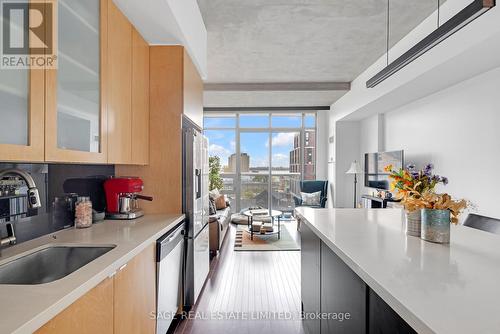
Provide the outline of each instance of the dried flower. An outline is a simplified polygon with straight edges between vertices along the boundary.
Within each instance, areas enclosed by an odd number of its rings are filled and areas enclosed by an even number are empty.
[[[470,207],[470,203],[463,199],[459,200],[453,200],[451,196],[445,193],[443,194],[437,194],[430,192],[426,192],[414,197],[409,197],[402,199],[404,205],[411,211],[423,208],[429,209],[442,210],[449,210],[451,214],[451,223],[457,224],[459,216],[464,210]]]

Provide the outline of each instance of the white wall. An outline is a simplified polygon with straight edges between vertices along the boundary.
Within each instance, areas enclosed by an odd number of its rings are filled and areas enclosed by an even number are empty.
[[[500,158],[499,137],[495,132],[500,124],[499,119],[500,110],[493,111],[499,105],[500,67],[500,7],[497,6],[453,35],[373,89],[366,88],[366,81],[385,66],[385,56],[378,60],[352,82],[351,91],[331,106],[330,133],[336,128],[336,124],[345,122],[358,123],[358,160],[364,152],[404,149],[407,161],[413,160],[419,164],[431,160],[438,168],[437,172],[450,177],[450,185],[445,189],[456,196],[467,198],[478,204],[479,213],[499,217],[500,213],[495,212],[495,191],[499,183],[491,179],[495,172],[476,172],[480,164],[493,168]],[[389,54],[391,61],[406,51],[436,28],[436,12],[392,48]],[[332,180],[338,182],[341,187],[345,187],[345,178],[340,178],[346,163],[353,155],[343,156],[343,151],[335,151]],[[469,4],[470,0],[447,0],[441,8],[441,23],[445,21]],[[335,191],[335,204],[344,205],[353,197],[345,191]],[[350,133],[335,134],[336,148],[343,135],[354,142]],[[368,189],[361,189],[366,193]]]
[[[405,149],[405,163],[414,162],[419,166],[431,162],[436,166],[436,173],[449,177],[450,183],[445,187],[440,187],[438,191],[445,191],[458,198],[465,198],[473,202],[477,207],[477,212],[483,215],[500,218],[497,192],[500,187],[500,179],[495,175],[497,166],[500,166],[500,96],[498,87],[500,87],[500,67],[439,92],[386,113],[382,119],[375,115],[357,122],[359,127],[359,157],[368,152]],[[342,204],[351,199],[353,195],[338,193],[345,198],[336,200]],[[361,193],[370,193],[372,189],[361,187]],[[380,147],[383,142],[386,147]]]
[[[316,159],[316,179],[321,180],[328,180],[328,139],[329,135],[328,130],[328,125],[329,111],[326,110],[322,111],[317,111],[317,136]]]
[[[331,188],[333,191],[333,206],[337,208],[352,208],[354,196],[354,176],[345,174],[354,160],[359,160],[360,152],[360,129],[359,122],[354,122],[346,121],[344,122],[336,122],[334,134],[335,138],[335,161],[332,167],[334,170],[333,179],[330,180]],[[360,186],[362,182],[362,178],[360,174],[357,186],[357,201],[359,201],[360,191]]]
[[[429,161],[435,164],[437,173],[449,177],[450,184],[442,189],[457,197],[469,199],[477,205],[479,214],[500,218],[500,211],[498,191],[500,187],[500,178],[496,175],[500,162],[500,67],[452,87],[388,113],[386,115],[385,139],[388,150],[404,148],[407,162],[413,161],[421,165]]]
[[[360,124],[360,139],[359,158],[360,164],[364,171],[364,154],[367,153],[382,151],[385,149],[379,146],[379,123],[380,115],[374,115],[363,120],[359,122]],[[374,191],[373,189],[364,187],[364,175],[360,175],[360,194],[370,194]]]

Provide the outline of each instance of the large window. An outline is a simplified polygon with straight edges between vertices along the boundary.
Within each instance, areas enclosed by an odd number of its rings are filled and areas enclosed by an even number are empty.
[[[204,133],[209,140],[209,156],[218,157],[220,161],[223,186],[222,192],[229,197],[235,210],[256,206],[277,209],[283,211],[292,211],[295,207],[294,196],[300,196],[300,189],[299,185],[301,180],[314,180],[316,171],[316,113],[263,113],[241,114],[214,114],[210,113],[205,115],[204,123],[205,127]]]

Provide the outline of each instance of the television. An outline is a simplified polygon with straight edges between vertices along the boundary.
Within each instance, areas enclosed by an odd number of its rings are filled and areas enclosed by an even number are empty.
[[[396,151],[370,153],[366,153],[364,162],[365,170],[365,187],[373,188],[381,190],[389,190],[389,174],[384,170],[387,165],[392,165],[394,169],[402,168],[404,164],[404,150],[400,150]]]

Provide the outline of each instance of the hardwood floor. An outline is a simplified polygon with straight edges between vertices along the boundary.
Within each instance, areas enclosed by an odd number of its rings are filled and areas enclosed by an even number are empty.
[[[236,252],[233,249],[236,227],[231,226],[220,254],[212,262],[212,268],[204,289],[196,307],[191,316],[196,318],[182,321],[174,333],[179,334],[208,334],[212,333],[265,334],[277,334],[281,333],[300,334],[304,333],[300,317],[301,306],[300,291],[300,251]],[[286,223],[286,227],[294,237],[298,239],[295,223]]]

